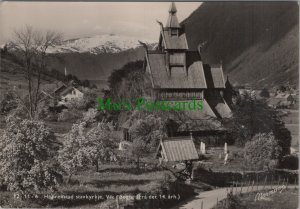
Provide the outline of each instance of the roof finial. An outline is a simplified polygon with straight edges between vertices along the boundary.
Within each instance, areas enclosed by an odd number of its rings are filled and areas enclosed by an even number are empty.
[[[177,11],[176,6],[174,2],[171,2],[170,8],[169,9],[169,13],[175,14]]]
[[[139,43],[145,48],[146,52],[148,51],[148,47],[146,43],[145,45],[145,43],[138,40]]]

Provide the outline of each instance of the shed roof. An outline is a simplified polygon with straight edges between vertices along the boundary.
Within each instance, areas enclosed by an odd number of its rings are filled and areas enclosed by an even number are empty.
[[[187,53],[187,70],[183,67],[175,67],[171,68],[170,73],[168,71],[164,54],[158,52],[154,53],[147,53],[148,62],[150,69],[151,76],[153,80],[153,88],[177,89],[191,89],[195,88],[199,89],[203,89],[207,88],[203,69],[199,54],[195,57],[195,53]]]
[[[170,137],[172,138],[168,138],[161,140],[159,149],[161,149],[164,154],[166,159],[164,160],[169,161],[180,161],[191,160],[195,160],[199,158],[198,155],[195,145],[193,141],[190,137]]]

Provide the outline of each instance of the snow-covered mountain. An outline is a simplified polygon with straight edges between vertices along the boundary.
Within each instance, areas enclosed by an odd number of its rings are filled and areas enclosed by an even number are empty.
[[[50,53],[70,53],[74,52],[79,53],[85,53],[87,52],[92,54],[113,53],[118,53],[130,49],[134,49],[141,46],[137,38],[132,37],[111,34],[107,35],[96,35],[96,36],[80,38],[67,40],[60,45],[50,49],[49,50]],[[156,44],[148,40],[141,39],[140,41],[144,42],[152,48]]]

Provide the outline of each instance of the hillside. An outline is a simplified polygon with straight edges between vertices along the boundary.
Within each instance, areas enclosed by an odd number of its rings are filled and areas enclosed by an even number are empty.
[[[190,48],[196,50],[199,44],[206,42],[202,50],[204,63],[218,63],[223,62],[224,73],[229,75],[234,84],[250,84],[258,87],[267,86],[272,86],[287,82],[298,85],[299,41],[298,4],[295,2],[205,2],[186,19],[181,23],[185,28],[187,35],[188,43]]]
[[[134,62],[135,61],[144,59],[144,50],[142,47],[127,50],[116,53],[102,53],[98,54],[86,53],[59,53],[55,55],[61,59],[53,58],[51,59],[51,63],[49,67],[51,69],[55,69],[63,73],[66,66],[68,73],[75,75],[82,80],[86,79],[91,80],[104,80],[108,78],[108,77],[114,69],[118,69],[130,62]]]
[[[26,80],[26,76],[24,72],[24,69],[21,62],[18,57],[10,53],[2,53],[1,51],[0,60],[0,97],[2,97],[6,92],[14,90],[19,93],[17,94],[20,95],[24,95],[28,93],[28,81]],[[43,74],[41,78],[41,85],[57,82],[58,81],[54,78],[47,75]],[[36,79],[35,77],[32,79]]]

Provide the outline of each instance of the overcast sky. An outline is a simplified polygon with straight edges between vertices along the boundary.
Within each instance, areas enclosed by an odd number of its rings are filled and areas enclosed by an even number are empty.
[[[62,33],[65,39],[104,34],[116,34],[136,37],[141,39],[154,40],[158,40],[159,27],[155,20],[159,20],[165,23],[167,19],[170,2],[141,2],[137,3],[131,2],[122,3],[118,2],[0,2],[0,45],[10,39],[13,30],[21,27],[27,24],[43,30],[51,29]],[[194,10],[200,6],[201,2],[176,2],[177,10],[177,15],[180,22],[190,15]]]

